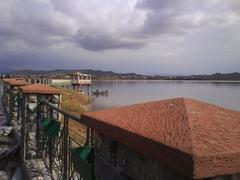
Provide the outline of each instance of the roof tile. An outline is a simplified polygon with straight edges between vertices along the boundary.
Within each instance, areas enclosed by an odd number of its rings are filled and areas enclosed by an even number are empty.
[[[10,85],[17,86],[22,86],[28,85],[32,84],[24,80],[12,80],[8,82]]]
[[[203,178],[240,172],[240,112],[230,110],[206,103],[190,99],[180,98],[171,99],[110,109],[86,113],[82,115],[82,119],[91,127],[97,131],[111,137],[128,146],[138,152],[159,160],[167,166],[192,178]]]
[[[32,85],[23,86],[19,88],[21,89],[23,93],[32,94],[61,94],[61,91],[57,89],[46,85],[40,84],[30,84]]]
[[[5,78],[4,77],[3,82],[8,83],[12,81],[19,80],[25,80],[22,78]]]

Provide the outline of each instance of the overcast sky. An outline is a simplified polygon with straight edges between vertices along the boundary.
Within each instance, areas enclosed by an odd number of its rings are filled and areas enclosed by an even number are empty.
[[[119,72],[126,72],[170,74],[195,74],[240,71],[240,0],[0,0],[0,70],[25,69],[51,69],[62,68],[111,70]]]

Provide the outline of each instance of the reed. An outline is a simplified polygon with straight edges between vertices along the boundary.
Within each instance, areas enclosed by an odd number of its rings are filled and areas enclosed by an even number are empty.
[[[71,90],[67,90],[62,88],[58,88],[61,90],[62,96],[62,100],[61,105],[62,109],[63,109],[71,113],[76,115],[80,115],[83,113],[91,110],[91,98],[78,92]],[[75,121],[70,119],[69,122],[70,135],[71,137],[76,143],[73,144],[73,146],[77,146],[77,144],[79,144],[83,145],[85,141],[86,135],[86,126],[83,125]],[[62,121],[63,123],[63,118]]]

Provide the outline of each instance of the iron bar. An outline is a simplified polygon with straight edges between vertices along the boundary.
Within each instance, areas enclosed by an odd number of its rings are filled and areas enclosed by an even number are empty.
[[[48,106],[54,110],[62,114],[75,121],[79,123],[86,124],[86,122],[81,119],[81,116],[77,116],[73,115],[66,111],[55,106],[47,101],[44,101],[47,106]]]
[[[63,179],[68,179],[68,116],[66,115],[64,115],[64,148],[63,146],[64,150],[63,165]]]
[[[53,160],[53,138],[49,137],[48,136],[48,141],[49,147],[48,145],[49,159],[49,169],[51,174],[52,174],[52,170]],[[53,110],[54,109],[50,108],[50,117],[51,121],[53,117]]]
[[[22,96],[24,97],[20,100],[22,101],[21,104],[21,117],[22,115],[21,120],[21,147],[22,145],[21,150],[21,154],[23,162],[25,161],[26,157],[26,152],[25,154],[26,146],[26,128],[25,130],[26,126],[26,106],[25,95]]]
[[[36,155],[39,159],[40,155],[40,126],[39,121],[41,118],[41,113],[40,115],[41,109],[40,111],[41,106],[40,105],[40,100],[38,95],[37,98],[37,106],[36,121]]]

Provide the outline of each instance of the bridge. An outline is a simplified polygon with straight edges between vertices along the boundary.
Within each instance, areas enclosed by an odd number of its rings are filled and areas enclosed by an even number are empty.
[[[158,101],[86,113],[81,116],[76,116],[61,109],[61,93],[58,89],[42,84],[32,84],[20,78],[3,79],[1,92],[3,105],[0,105],[0,124],[7,119],[8,131],[12,131],[7,137],[11,136],[14,142],[10,143],[11,151],[6,156],[13,154],[19,158],[24,171],[25,179],[57,179],[110,180],[114,179],[125,180],[137,179],[142,180],[166,180],[171,179],[175,180],[200,179],[240,179],[240,173],[240,126],[240,112],[230,110],[206,103],[190,99],[178,98]],[[80,143],[73,135],[69,127],[70,120],[82,125]],[[3,164],[0,157],[0,169]]]

